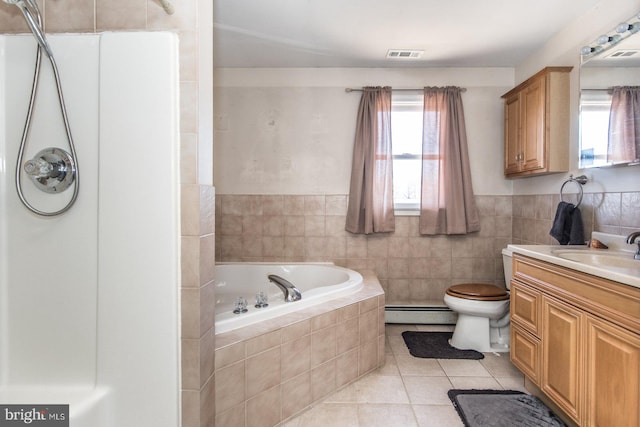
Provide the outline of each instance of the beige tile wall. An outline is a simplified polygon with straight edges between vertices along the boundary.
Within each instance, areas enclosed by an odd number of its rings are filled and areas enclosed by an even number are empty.
[[[216,260],[221,261],[331,261],[339,265],[358,270],[374,270],[386,292],[387,303],[430,304],[443,305],[444,290],[452,284],[473,281],[494,283],[504,285],[501,251],[511,240],[512,226],[512,198],[508,196],[476,196],[482,227],[481,232],[463,236],[419,236],[418,231],[418,218],[414,216],[396,216],[396,232],[387,234],[366,236],[350,234],[344,230],[347,201],[347,195],[218,195],[216,202]]]
[[[633,231],[640,230],[640,214],[638,210],[640,206],[640,192],[610,192],[608,193],[584,193],[582,202],[579,207],[584,225],[585,239],[588,239],[592,231],[598,231],[621,235],[626,235]],[[513,242],[521,244],[557,244],[558,242],[549,235],[557,207],[560,200],[560,195],[526,195],[513,197]],[[566,194],[564,200],[573,203],[577,203],[577,196]]]
[[[441,304],[444,292],[451,284],[472,281],[504,284],[502,268],[501,249],[511,242],[523,244],[558,244],[549,234],[559,199],[559,194],[546,195],[500,196],[476,196],[482,224],[480,233],[464,236],[421,237],[417,233],[417,217],[396,217],[396,233],[368,236],[352,235],[344,230],[347,195],[219,195],[216,203],[217,261],[332,261],[339,265],[357,269],[370,269],[376,272],[385,290],[388,303],[426,303]],[[587,239],[593,230],[623,235],[640,229],[640,192],[585,193],[580,207]],[[565,200],[576,203],[575,195],[566,194]]]
[[[212,2],[208,0],[171,0],[176,13],[167,16],[157,0],[37,0],[44,15],[45,31],[50,32],[97,32],[109,30],[165,30],[177,32],[180,41],[181,155],[180,169],[182,206],[181,218],[182,232],[182,380],[183,384],[182,399],[183,427],[213,426],[215,410],[213,307],[213,273],[215,244],[214,233],[214,190],[212,186],[212,69]],[[27,27],[17,8],[0,2],[0,33],[27,33]]]
[[[248,327],[218,335],[216,339],[216,427],[268,427],[276,425],[299,413],[328,395],[365,375],[384,364],[385,354],[384,295],[378,281],[372,273],[364,273],[365,289],[353,295],[264,322],[257,327]]]

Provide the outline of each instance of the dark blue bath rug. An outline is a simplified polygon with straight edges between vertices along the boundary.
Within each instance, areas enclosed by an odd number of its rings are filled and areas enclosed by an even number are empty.
[[[402,336],[409,351],[412,356],[422,358],[457,359],[469,359],[476,360],[483,359],[484,355],[480,352],[473,350],[459,350],[449,344],[449,340],[452,336],[452,332],[433,332],[403,331]]]
[[[463,422],[466,427],[566,427],[565,423],[559,418],[537,397],[517,391],[507,390],[467,390],[453,389],[448,391],[448,395]]]

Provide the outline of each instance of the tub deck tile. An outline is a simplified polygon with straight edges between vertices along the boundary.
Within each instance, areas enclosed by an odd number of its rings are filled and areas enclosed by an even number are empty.
[[[216,361],[216,423],[239,422],[242,418],[247,425],[262,425],[280,421],[294,416],[338,389],[356,381],[385,363],[385,348],[384,323],[379,321],[384,318],[384,292],[374,273],[364,272],[364,288],[353,294],[297,312],[290,313],[256,324],[215,335]],[[280,398],[282,390],[295,390],[303,399],[294,405]],[[265,419],[262,413],[269,413]]]

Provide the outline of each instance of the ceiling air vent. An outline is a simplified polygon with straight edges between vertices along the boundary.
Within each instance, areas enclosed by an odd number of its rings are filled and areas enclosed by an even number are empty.
[[[624,50],[618,50],[607,56],[607,58],[628,58],[637,55],[640,51],[631,49],[628,49]]]
[[[422,50],[410,50],[392,49],[388,51],[386,57],[389,59],[418,59],[423,55],[424,51]]]

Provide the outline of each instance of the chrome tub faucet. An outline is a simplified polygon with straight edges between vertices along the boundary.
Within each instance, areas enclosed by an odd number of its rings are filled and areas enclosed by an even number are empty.
[[[272,274],[268,276],[269,281],[273,283],[280,288],[284,295],[284,298],[286,302],[298,301],[302,298],[301,293],[292,283],[278,275]]]

